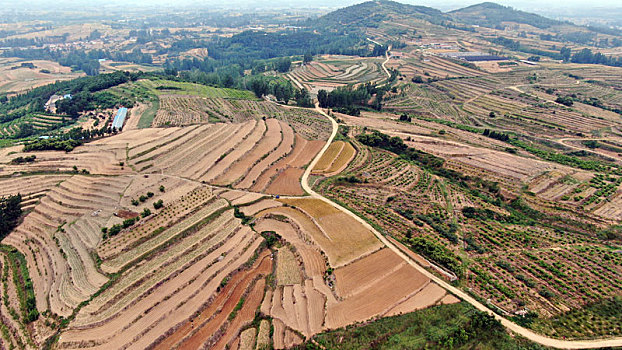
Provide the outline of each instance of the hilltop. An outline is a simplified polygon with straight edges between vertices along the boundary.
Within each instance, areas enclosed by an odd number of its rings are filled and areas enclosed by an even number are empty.
[[[313,25],[325,28],[336,28],[345,26],[363,28],[373,27],[392,16],[397,15],[426,20],[432,23],[451,20],[451,17],[436,9],[430,7],[409,5],[387,0],[379,0],[375,1],[369,1],[339,9],[309,22]]]
[[[485,2],[449,12],[449,15],[458,21],[468,24],[476,25],[493,28],[500,26],[504,22],[512,22],[526,24],[542,29],[549,28],[556,25],[560,25],[565,23],[559,21],[547,18],[536,14],[514,9],[510,7],[501,5],[491,2]]]

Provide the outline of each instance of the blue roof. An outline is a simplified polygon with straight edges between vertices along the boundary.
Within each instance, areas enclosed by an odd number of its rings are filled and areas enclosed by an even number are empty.
[[[127,108],[123,107],[121,108],[120,108],[115,116],[113,121],[112,128],[117,128],[115,129],[120,130],[122,127],[127,114]]]

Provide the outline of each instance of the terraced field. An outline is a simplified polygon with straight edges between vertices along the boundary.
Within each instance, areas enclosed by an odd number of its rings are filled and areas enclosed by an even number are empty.
[[[428,56],[423,55],[411,58],[394,59],[389,61],[387,68],[396,68],[409,79],[411,79],[416,76],[438,78],[472,77],[485,75],[485,72],[461,65],[458,62],[436,56],[428,55]]]
[[[394,253],[385,248],[381,248],[374,236],[349,217],[336,213],[328,214],[332,208],[323,202],[310,199],[290,199],[282,201],[289,206],[267,208],[254,215],[257,219],[255,228],[258,232],[275,231],[289,244],[293,246],[298,265],[291,265],[291,258],[282,257],[280,251],[276,259],[278,284],[267,291],[260,309],[263,314],[271,315],[274,329],[273,340],[275,348],[284,348],[303,341],[299,336],[292,336],[292,332],[308,338],[322,330],[334,328],[375,317],[411,311],[437,303],[446,295],[445,291],[417,272]],[[347,236],[357,235],[356,240],[349,240],[348,247],[344,248],[343,234],[345,226],[349,227]],[[278,279],[279,271],[289,271],[287,276],[302,276],[302,282],[296,278]],[[345,251],[349,253],[347,258],[338,258]],[[327,267],[340,266],[328,273]],[[320,216],[317,210],[327,213]],[[379,301],[370,304],[371,299]]]
[[[377,83],[382,81],[387,78],[381,67],[382,60],[378,59],[346,59],[340,60],[328,58],[324,60],[309,63],[296,68],[286,75],[294,84],[300,87],[304,87],[312,93],[317,93],[318,90],[323,89],[329,91],[337,87],[351,84],[368,83],[366,82]]]
[[[170,174],[217,185],[229,185],[235,188],[279,194],[303,194],[298,182],[303,168],[319,150],[322,141],[309,141],[299,134],[287,123],[274,118],[264,120],[260,119],[247,121],[243,123],[225,124],[221,123],[195,126],[178,130],[161,139],[146,143],[128,150],[130,162],[134,168],[143,172]],[[197,163],[194,159],[201,159]]]

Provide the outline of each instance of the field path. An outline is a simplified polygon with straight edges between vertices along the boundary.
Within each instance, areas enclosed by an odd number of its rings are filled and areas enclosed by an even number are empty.
[[[388,48],[386,52],[385,53],[386,58],[384,62],[382,63],[382,67],[388,78],[392,77],[391,76],[391,75],[387,68],[386,67],[386,63],[388,63],[391,57],[389,53],[392,47],[393,46],[388,46]],[[376,41],[369,38],[367,38],[367,40],[377,45],[382,46],[381,44]]]
[[[586,349],[622,346],[622,337],[606,339],[582,340],[576,340],[572,341],[555,339],[538,334],[530,330],[520,326],[497,314],[462,290],[451,285],[441,278],[428,271],[403,252],[364,220],[350,211],[315,192],[309,185],[308,181],[311,171],[328,148],[336,135],[338,128],[338,124],[333,118],[328,115],[316,104],[315,110],[329,119],[332,125],[332,133],[324,146],[309,165],[307,167],[301,178],[301,186],[311,197],[319,199],[327,203],[349,215],[360,223],[366,228],[375,234],[380,241],[409,264],[415,268],[424,275],[448,291],[465,301],[469,303],[479,310],[487,313],[493,316],[503,324],[508,329],[532,341],[545,346],[561,349]]]

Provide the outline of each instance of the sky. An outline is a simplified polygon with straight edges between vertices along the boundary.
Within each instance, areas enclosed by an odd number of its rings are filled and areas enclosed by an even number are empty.
[[[17,7],[22,6],[31,7],[44,5],[48,6],[61,3],[68,5],[83,5],[126,4],[165,6],[173,4],[193,4],[219,6],[227,5],[232,6],[255,6],[262,7],[269,6],[298,7],[339,7],[361,2],[363,0],[314,0],[310,1],[294,0],[231,0],[227,1],[217,0],[96,0],[27,0],[23,1],[7,0],[0,0],[0,6]],[[588,2],[582,0],[497,0],[493,2],[526,10],[553,7],[622,7],[622,0],[593,0]],[[433,7],[441,9],[458,8],[482,2],[485,0],[400,0],[400,2]]]
[[[226,1],[220,0],[26,0],[22,1],[16,0],[0,0],[0,8],[20,8],[32,10],[62,8],[75,8],[81,5],[94,6],[146,6],[165,7],[191,5],[198,5],[202,7],[207,7],[252,8],[291,7],[295,8],[308,7],[338,8],[362,2],[363,0],[250,0],[230,0]],[[589,1],[581,0],[491,0],[497,3],[530,12],[553,14],[555,9],[578,9],[586,7],[592,9],[596,7],[609,7],[622,8],[622,0],[593,0]],[[428,6],[445,11],[451,10],[482,2],[487,0],[397,0],[404,3]]]

